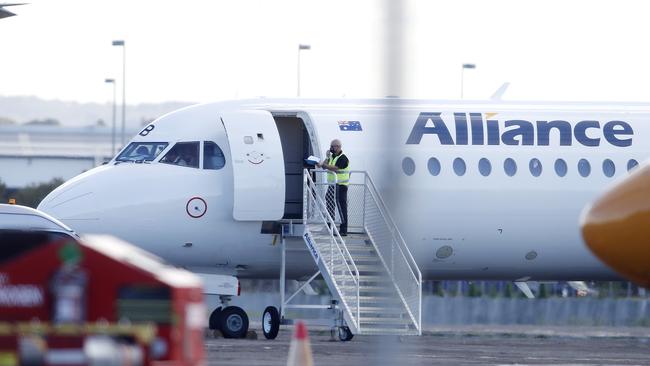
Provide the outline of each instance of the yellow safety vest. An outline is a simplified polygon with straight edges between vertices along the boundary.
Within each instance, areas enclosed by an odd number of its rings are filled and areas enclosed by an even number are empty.
[[[330,171],[327,175],[328,183],[332,184],[336,182],[337,184],[342,185],[349,185],[350,175],[349,170],[350,172],[350,164],[348,161],[348,165],[345,169],[340,169],[336,172],[332,172]],[[328,165],[336,165],[337,160],[344,154],[342,153],[335,157],[330,157],[328,161]]]

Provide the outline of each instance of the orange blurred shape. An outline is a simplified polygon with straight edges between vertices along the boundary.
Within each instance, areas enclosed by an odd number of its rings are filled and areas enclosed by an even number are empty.
[[[290,346],[289,355],[287,362],[287,366],[313,366],[313,360],[311,348],[306,326],[303,321],[298,321],[295,328],[293,338]]]
[[[583,236],[588,246],[597,257],[625,277],[644,287],[650,287],[650,163],[638,168],[628,177],[614,186],[595,202],[583,216],[581,225]]]

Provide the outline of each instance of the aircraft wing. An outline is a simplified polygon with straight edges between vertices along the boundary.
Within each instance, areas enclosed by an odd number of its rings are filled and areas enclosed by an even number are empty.
[[[4,4],[0,3],[0,19],[10,17],[16,15],[16,14],[9,11],[4,8],[10,6],[24,5],[24,3],[6,3]]]

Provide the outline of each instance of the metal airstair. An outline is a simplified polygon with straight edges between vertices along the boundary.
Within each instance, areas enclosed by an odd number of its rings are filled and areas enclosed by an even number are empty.
[[[422,331],[421,324],[421,274],[415,262],[371,178],[366,171],[352,171],[348,192],[348,236],[341,236],[339,232],[340,214],[336,205],[335,186],[327,181],[327,174],[333,173],[321,170],[304,170],[303,238],[334,298],[338,301],[345,322],[353,334],[375,334],[420,335]]]

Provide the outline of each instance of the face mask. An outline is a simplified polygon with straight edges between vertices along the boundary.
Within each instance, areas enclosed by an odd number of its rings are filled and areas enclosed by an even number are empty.
[[[335,153],[336,151],[334,147],[331,147],[330,150],[331,153]]]

